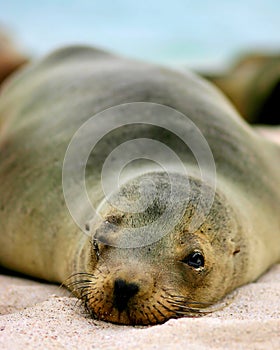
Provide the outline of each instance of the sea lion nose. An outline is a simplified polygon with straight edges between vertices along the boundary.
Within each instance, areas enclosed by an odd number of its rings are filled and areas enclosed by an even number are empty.
[[[138,293],[139,289],[138,285],[134,283],[129,283],[126,281],[122,279],[116,279],[114,285],[113,300],[113,304],[116,309],[121,312],[127,307],[128,302],[132,297]]]

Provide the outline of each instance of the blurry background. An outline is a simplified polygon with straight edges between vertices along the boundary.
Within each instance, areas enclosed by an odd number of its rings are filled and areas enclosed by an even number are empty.
[[[49,0],[40,2],[35,0],[0,0],[0,25],[10,29],[23,49],[33,56],[41,55],[59,46],[71,43],[88,43],[112,50],[129,56],[162,63],[173,64],[182,64],[196,68],[205,68],[220,69],[240,52],[258,49],[272,51],[280,47],[280,1],[276,0],[174,0],[170,1],[158,0],[147,1],[117,0]]]
[[[280,124],[280,1],[276,0],[155,0],[151,1],[113,0],[49,0],[42,2],[31,0],[0,0],[0,83],[29,59],[33,59],[64,45],[77,43],[90,44],[131,57],[175,66],[188,67],[196,70],[217,85],[231,100],[244,118],[253,123],[270,124]],[[14,47],[1,35],[1,24],[17,41]]]

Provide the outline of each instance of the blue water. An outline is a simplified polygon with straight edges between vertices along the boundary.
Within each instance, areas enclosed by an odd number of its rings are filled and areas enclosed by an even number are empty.
[[[56,47],[70,43],[88,43],[112,50],[129,56],[163,63],[186,64],[193,66],[206,65],[219,65],[240,52],[258,48],[272,50],[280,50],[280,1],[276,0],[175,0],[171,1],[157,0],[146,1],[120,0],[63,0],[59,1],[49,0],[42,2],[31,0],[20,1],[12,0],[0,0],[0,23],[10,27],[16,36],[20,44],[34,55],[40,55],[47,52]]]

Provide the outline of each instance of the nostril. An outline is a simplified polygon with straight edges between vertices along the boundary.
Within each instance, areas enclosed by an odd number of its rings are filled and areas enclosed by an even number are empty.
[[[120,312],[124,310],[127,306],[128,301],[135,295],[138,293],[139,289],[138,285],[134,283],[129,283],[126,281],[122,279],[116,279],[114,285],[113,303],[114,307],[118,309]]]

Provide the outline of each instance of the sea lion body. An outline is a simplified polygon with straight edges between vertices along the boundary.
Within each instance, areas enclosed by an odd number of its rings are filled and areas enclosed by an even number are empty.
[[[224,97],[210,85],[191,73],[176,71],[150,64],[132,61],[88,47],[72,47],[57,51],[41,61],[30,66],[7,84],[0,98],[0,265],[36,277],[56,282],[63,282],[72,275],[68,285],[85,303],[95,317],[118,323],[145,324],[162,322],[169,318],[191,313],[220,299],[234,288],[254,280],[272,265],[280,260],[280,161],[280,147],[259,136],[241,119]],[[99,183],[102,166],[109,153],[122,142],[143,137],[167,143],[189,168],[191,199],[183,219],[172,232],[151,245],[135,248],[118,248],[107,245],[104,236],[108,222],[114,224],[116,233],[120,238],[123,227],[134,227],[137,220],[145,224],[153,213],[136,218],[124,214],[121,218],[114,208],[101,204],[105,198]],[[202,133],[210,147],[216,166],[216,195],[209,214],[195,232],[188,232],[188,223],[195,210],[197,190],[201,185],[197,177],[198,169],[191,151],[176,137],[167,131],[148,124],[116,129],[94,149],[94,155],[89,160],[88,184],[90,198],[94,206],[101,207],[100,212],[104,219],[104,223],[94,222],[91,228],[92,238],[85,235],[73,221],[65,203],[62,185],[62,167],[67,148],[75,132],[95,114],[118,104],[147,102],[169,106],[186,115]],[[132,167],[133,178],[115,196],[121,203],[126,195],[134,195],[137,183],[144,176],[150,176],[158,185],[158,212],[162,209],[161,191],[166,179],[146,163],[142,166],[137,163]],[[183,257],[197,250],[203,252],[203,267],[193,269]],[[175,174],[176,191],[180,199],[180,185],[185,182],[183,174]],[[95,126],[98,130],[106,127],[106,117]],[[179,128],[184,130],[185,124],[180,121]],[[210,191],[206,187],[205,202]]]

